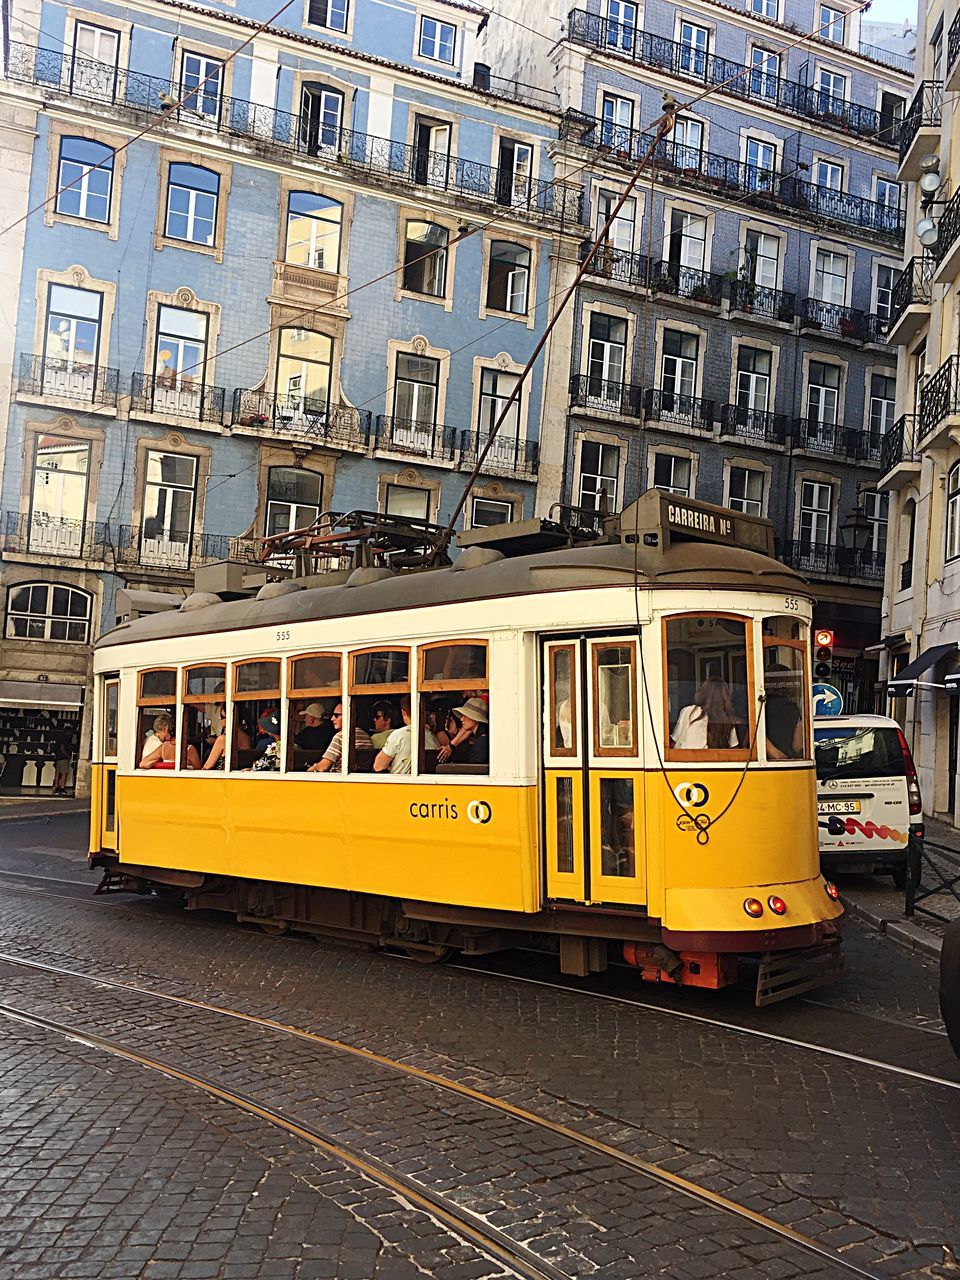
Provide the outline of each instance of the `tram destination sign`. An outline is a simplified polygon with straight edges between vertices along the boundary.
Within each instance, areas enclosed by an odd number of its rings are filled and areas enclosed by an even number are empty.
[[[658,493],[661,526],[664,533],[672,538],[686,538],[702,541],[710,541],[757,551],[766,554],[773,554],[772,525],[767,519],[743,515],[728,509],[667,494]]]

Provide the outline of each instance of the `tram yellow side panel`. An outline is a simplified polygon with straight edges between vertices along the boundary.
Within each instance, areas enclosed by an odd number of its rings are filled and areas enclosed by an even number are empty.
[[[448,789],[411,783],[311,781],[277,778],[205,778],[122,775],[118,780],[118,811],[121,837],[120,862],[315,886],[486,908],[530,912],[540,907],[537,829],[537,791],[535,787],[456,786]]]

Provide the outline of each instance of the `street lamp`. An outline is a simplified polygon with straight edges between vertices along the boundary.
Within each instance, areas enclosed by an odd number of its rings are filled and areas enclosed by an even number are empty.
[[[847,558],[855,563],[861,562],[865,551],[873,535],[873,523],[863,509],[861,497],[858,493],[857,507],[850,511],[839,527],[839,532],[842,546]]]
[[[930,217],[924,217],[917,222],[915,229],[916,236],[924,248],[932,248],[937,244],[939,237],[939,231],[936,223]]]

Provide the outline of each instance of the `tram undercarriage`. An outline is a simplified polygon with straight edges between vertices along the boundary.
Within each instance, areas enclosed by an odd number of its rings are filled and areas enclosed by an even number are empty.
[[[674,935],[657,920],[635,913],[593,907],[557,906],[535,913],[483,910],[286,883],[221,876],[121,863],[115,856],[101,853],[90,860],[105,872],[96,893],[136,893],[180,901],[187,910],[217,910],[276,935],[292,930],[382,949],[398,950],[425,962],[439,962],[458,952],[465,956],[479,956],[519,947],[556,951],[561,973],[581,977],[606,970],[612,960],[636,968],[642,980],[715,990],[735,983],[746,965],[756,968],[755,1005],[769,1005],[836,980],[844,966],[838,922],[826,921],[764,933]]]

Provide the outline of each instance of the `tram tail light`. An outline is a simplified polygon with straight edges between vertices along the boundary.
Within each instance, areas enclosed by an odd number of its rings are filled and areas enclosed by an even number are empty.
[[[753,918],[757,918],[763,915],[764,909],[763,903],[759,899],[753,898],[749,898],[744,901],[743,906],[746,913]]]
[[[922,800],[915,766],[910,749],[902,730],[898,730],[898,736],[904,764],[908,790],[909,812],[912,817],[922,814]]]
[[[838,901],[840,897],[839,890],[833,882],[827,881],[825,883],[825,890],[828,896],[834,901]]]
[[[784,900],[780,896],[772,895],[768,898],[767,903],[772,912],[778,915],[782,915],[786,914],[787,906]]]

